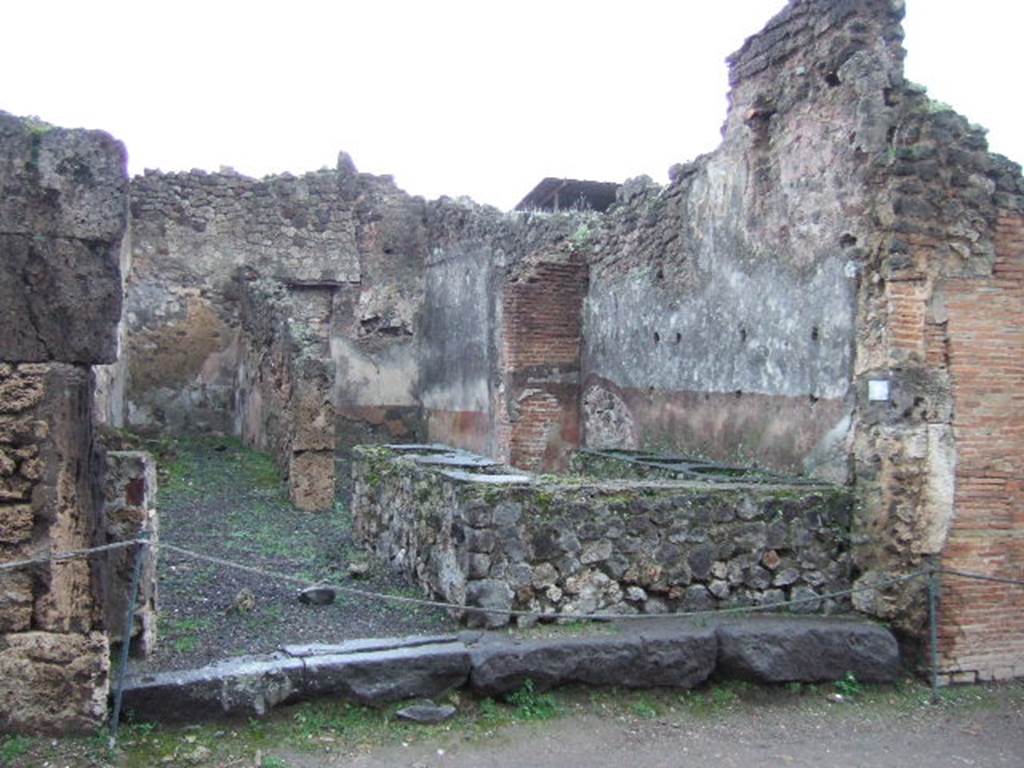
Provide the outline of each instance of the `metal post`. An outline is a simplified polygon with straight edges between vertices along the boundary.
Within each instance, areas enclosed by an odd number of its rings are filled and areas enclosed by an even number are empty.
[[[931,668],[931,700],[933,704],[939,702],[938,679],[938,634],[937,605],[939,588],[938,577],[938,568],[935,561],[935,557],[931,557],[929,566],[928,587],[930,646]]]
[[[112,750],[116,745],[117,734],[119,725],[124,683],[126,679],[129,661],[129,653],[136,605],[143,566],[148,552],[150,533],[144,530],[139,536],[140,540],[136,550],[136,555],[129,592],[129,599],[125,612],[117,682],[115,690],[114,703],[111,719],[108,745]]]

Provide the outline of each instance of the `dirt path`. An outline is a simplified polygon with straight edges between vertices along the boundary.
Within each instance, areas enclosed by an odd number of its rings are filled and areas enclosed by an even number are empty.
[[[381,747],[360,755],[334,756],[291,753],[280,756],[292,768],[348,767],[353,768],[480,768],[522,768],[529,765],[538,768],[677,768],[708,765],[723,768],[774,766],[815,768],[892,767],[962,768],[968,766],[1019,768],[1024,765],[1024,709],[1019,701],[1007,701],[982,711],[922,707],[905,713],[845,704],[797,708],[774,702],[709,717],[686,716],[646,719],[610,712],[606,717],[589,711],[542,723],[519,724],[488,739],[468,741],[457,735],[401,746]]]

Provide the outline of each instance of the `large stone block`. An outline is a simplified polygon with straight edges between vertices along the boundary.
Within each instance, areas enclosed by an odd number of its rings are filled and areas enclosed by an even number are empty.
[[[121,310],[122,292],[117,241],[67,239],[62,236],[0,233],[0,258],[5,268],[0,274],[0,359],[19,361],[56,361],[85,364],[114,362],[117,356],[117,327]]]
[[[432,697],[465,684],[470,672],[470,657],[464,645],[458,641],[364,652],[309,657],[305,659],[307,676],[305,692],[310,695],[334,694],[364,704],[377,704],[411,698]]]
[[[204,717],[229,716],[263,716],[276,705],[295,698],[302,691],[304,675],[304,661],[281,654],[272,654],[267,656],[240,657],[193,670],[167,672],[130,679],[124,688],[124,705],[127,713],[136,720],[194,721]]]
[[[540,691],[569,683],[643,688],[656,687],[691,688],[705,681],[715,668],[717,644],[714,629],[677,625],[665,628],[627,629],[618,633],[522,641],[513,639],[486,639],[471,647],[472,663],[471,684],[475,691],[488,695],[504,694],[518,690],[529,678]]]
[[[900,671],[899,651],[894,635],[884,627],[865,621],[859,621],[808,617],[804,618],[764,618],[722,623],[717,629],[718,641],[718,674],[765,683],[798,681],[809,682],[837,680],[849,672],[862,682],[890,682],[896,679]]]
[[[77,634],[63,634],[39,632],[0,635],[0,731],[13,730],[35,732],[66,732],[91,730],[101,725],[106,717],[109,680],[109,646],[103,633]]]
[[[123,144],[104,132],[50,127],[0,112],[0,186],[5,192],[0,198],[0,232],[60,237],[94,241],[118,242],[124,232],[127,216],[127,156]]]

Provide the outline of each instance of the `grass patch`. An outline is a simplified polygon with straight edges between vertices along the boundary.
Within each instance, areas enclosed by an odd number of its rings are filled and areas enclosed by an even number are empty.
[[[178,653],[190,653],[198,646],[201,633],[209,628],[211,620],[207,618],[195,617],[175,618],[162,616],[160,622],[162,638]]]
[[[547,720],[559,715],[560,708],[554,696],[549,693],[540,693],[535,690],[535,686],[532,680],[526,679],[520,689],[511,694],[507,698],[508,703],[514,707],[518,719],[529,721]]]
[[[31,748],[33,743],[31,739],[27,737],[18,735],[4,736],[0,741],[0,764],[7,764],[28,753]]]

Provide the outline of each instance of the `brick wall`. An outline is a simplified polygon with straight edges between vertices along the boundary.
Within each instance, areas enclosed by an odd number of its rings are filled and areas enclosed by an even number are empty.
[[[531,262],[516,270],[505,284],[502,299],[504,325],[502,339],[509,415],[507,429],[509,463],[520,468],[552,470],[565,468],[569,451],[579,445],[579,381],[583,302],[588,286],[588,268],[581,254],[559,255],[549,261]]]
[[[957,512],[941,562],[946,568],[1024,580],[1024,346],[1024,215],[1001,212],[996,228],[996,264],[990,280],[951,280],[947,285],[950,365],[955,409],[953,422],[958,452],[955,500]],[[940,646],[944,668],[956,682],[1024,676],[1024,588],[989,582],[943,577]]]

